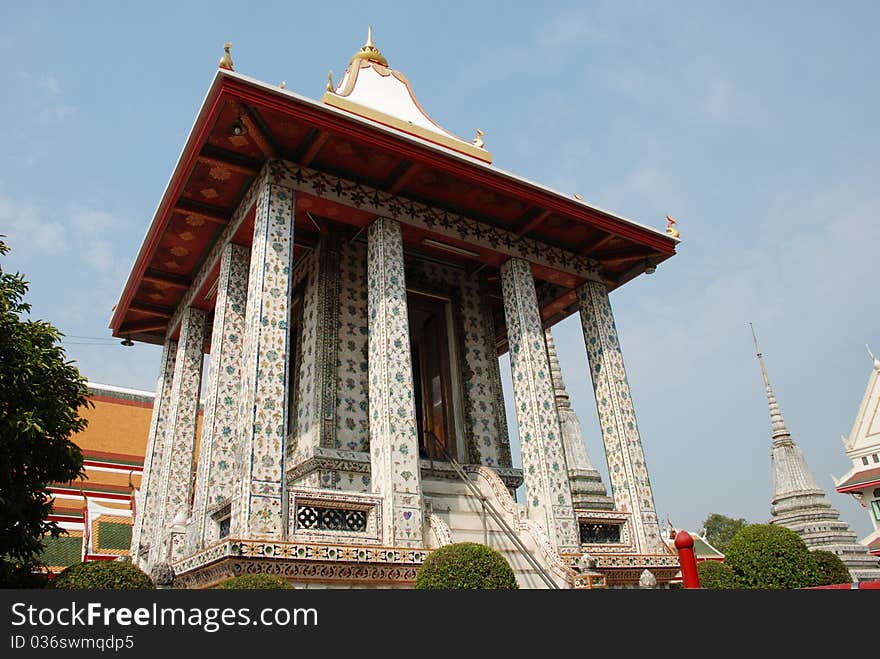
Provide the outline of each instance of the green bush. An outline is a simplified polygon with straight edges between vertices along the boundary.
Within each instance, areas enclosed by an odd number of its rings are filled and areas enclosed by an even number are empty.
[[[147,574],[132,564],[114,561],[95,561],[75,564],[65,569],[47,584],[48,588],[71,590],[132,590],[155,589],[153,582]]]
[[[731,589],[736,587],[736,580],[733,572],[729,566],[722,562],[709,560],[704,560],[697,564],[697,570],[701,587],[707,589]]]
[[[736,587],[750,589],[788,589],[812,586],[820,582],[820,571],[816,561],[802,539],[794,532],[782,526],[766,524],[754,524],[743,527],[733,538],[727,548],[725,562],[731,568],[736,580]]]
[[[246,574],[227,579],[214,587],[217,589],[294,589],[294,586],[281,577],[264,574]]]
[[[418,572],[415,585],[416,589],[441,590],[471,589],[502,590],[519,589],[512,569],[500,553],[482,544],[463,542],[444,546],[432,552]]]
[[[820,574],[820,580],[814,585],[829,585],[847,583],[852,583],[851,574],[844,563],[837,554],[829,551],[821,550],[812,551],[812,557],[816,561]]]

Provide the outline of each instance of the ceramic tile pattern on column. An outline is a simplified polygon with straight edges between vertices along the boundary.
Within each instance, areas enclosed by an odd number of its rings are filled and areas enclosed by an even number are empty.
[[[417,437],[401,230],[398,222],[381,217],[372,222],[368,235],[369,390],[370,442],[373,490],[383,496],[383,543],[393,546],[412,547],[422,545],[422,507]]]
[[[259,183],[249,275],[245,327],[245,344],[238,440],[242,444],[243,466],[239,498],[233,504],[232,534],[255,539],[282,539],[285,532],[282,501],[288,406],[290,293],[293,246],[294,194],[292,189],[276,184],[270,165],[270,174]]]
[[[580,550],[578,530],[572,503],[549,364],[530,264],[520,259],[511,259],[501,267],[501,274],[517,420],[519,431],[529,517],[542,525],[559,550],[575,552]]]
[[[178,351],[175,366],[168,426],[168,438],[165,443],[163,459],[163,484],[160,497],[159,521],[156,532],[156,542],[151,551],[151,562],[155,562],[183,556],[167,556],[170,526],[181,513],[188,515],[192,491],[192,474],[205,340],[206,311],[189,307],[182,317]]]
[[[209,511],[233,497],[235,487],[234,450],[238,412],[240,401],[245,312],[249,269],[249,248],[229,243],[223,251],[217,289],[211,345],[211,355],[199,452],[195,500],[193,508],[194,544],[190,549],[194,551],[218,539],[218,527],[209,517]]]
[[[613,495],[617,508],[631,513],[637,550],[643,553],[663,552],[651,487],[612,311],[605,285],[597,282],[587,282],[577,292],[584,337],[606,454]]]
[[[178,341],[168,339],[164,344],[161,359],[144,462],[136,516],[133,522],[132,539],[130,554],[136,563],[143,547],[151,543],[154,536],[157,522],[159,491],[161,487],[164,442],[166,435]]]
[[[335,447],[355,451],[369,451],[368,390],[368,332],[366,270],[367,259],[365,246],[358,243],[344,243],[341,247],[339,274],[339,323],[336,374],[337,386]]]

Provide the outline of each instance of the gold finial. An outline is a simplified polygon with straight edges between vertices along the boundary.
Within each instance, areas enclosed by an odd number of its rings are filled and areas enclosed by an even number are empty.
[[[673,238],[680,238],[680,234],[678,230],[673,227],[678,222],[670,216],[668,214],[666,217],[668,224],[666,229],[666,233]]]
[[[484,142],[482,138],[484,133],[479,127],[476,131],[476,136],[472,142],[477,148],[484,148]]]
[[[286,81],[282,81],[279,86],[281,90],[282,89],[286,89]]]
[[[332,70],[327,73],[329,74],[328,75],[326,89],[327,92],[334,92],[334,88],[335,89],[332,77]]]
[[[583,201],[583,197],[579,194],[578,193],[574,193],[573,196],[576,200],[581,201]]]
[[[353,56],[351,61],[362,59],[369,61],[375,62],[387,67],[388,63],[384,56],[381,53],[374,45],[372,41],[372,31],[371,26],[368,26],[368,35],[367,40],[363,47]]]
[[[230,50],[232,46],[232,42],[228,42],[224,44],[224,49],[225,53],[220,60],[218,67],[224,69],[234,71],[232,58],[231,57]]]

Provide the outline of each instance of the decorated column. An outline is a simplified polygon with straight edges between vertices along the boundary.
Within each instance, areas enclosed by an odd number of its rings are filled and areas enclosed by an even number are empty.
[[[178,352],[175,364],[166,437],[163,450],[158,522],[155,539],[150,554],[152,564],[166,560],[175,560],[183,557],[183,537],[180,529],[172,531],[170,527],[184,525],[189,514],[193,480],[194,452],[204,351],[206,322],[206,312],[190,306],[182,316]]]
[[[212,514],[232,499],[235,487],[234,466],[235,433],[239,412],[242,368],[242,354],[250,254],[248,248],[230,243],[225,246],[221,258],[211,342],[211,356],[199,453],[190,550],[197,550],[219,539],[219,526],[211,518]]]
[[[398,221],[380,217],[370,226],[368,237],[368,303],[369,337],[368,342],[371,475],[373,491],[383,495],[382,521],[384,544],[405,548],[423,544],[421,494],[417,429],[413,383],[401,230]]]
[[[529,263],[521,259],[512,258],[501,267],[502,287],[518,428],[520,440],[529,516],[543,526],[551,539],[560,551],[580,551],[579,535],[572,502],[550,368],[539,311],[534,281]]]
[[[270,174],[256,184],[261,186],[257,198],[245,318],[245,332],[238,442],[240,453],[239,492],[232,505],[231,534],[236,538],[279,540],[284,538],[286,507],[284,502],[285,442],[288,426],[289,328],[295,197],[292,189],[278,184]]]
[[[163,445],[166,435],[177,346],[177,341],[167,340],[163,348],[143,468],[140,491],[136,497],[136,507],[133,524],[130,554],[134,563],[139,565],[144,562],[156,529],[158,508],[155,503],[158,501],[163,461]]]
[[[644,553],[657,553],[665,551],[660,537],[653,496],[617,333],[606,287],[600,282],[589,281],[577,290],[581,319],[607,461],[613,495],[617,509],[631,513],[632,535],[637,551]]]

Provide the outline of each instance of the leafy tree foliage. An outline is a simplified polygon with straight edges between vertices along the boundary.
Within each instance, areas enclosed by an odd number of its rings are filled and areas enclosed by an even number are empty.
[[[782,526],[766,524],[754,524],[743,527],[730,542],[727,548],[725,562],[735,575],[737,587],[749,589],[784,589],[808,587],[819,584],[821,577],[819,566],[804,542],[795,532]]]
[[[747,524],[745,518],[732,518],[716,513],[711,513],[703,523],[705,530],[705,536],[706,540],[720,551],[724,553],[728,544],[737,532]]]
[[[227,579],[214,587],[217,589],[294,589],[295,587],[282,577],[265,574],[246,574]]]
[[[726,563],[717,561],[705,560],[697,564],[697,570],[701,587],[707,589],[732,589],[737,587],[735,575],[732,570]]]
[[[94,561],[92,562],[75,564],[65,569],[47,584],[47,588],[70,590],[142,590],[155,589],[153,582],[148,575],[137,567],[130,563],[114,561]]]
[[[837,554],[829,551],[821,550],[812,551],[812,555],[818,566],[820,574],[820,580],[816,585],[829,585],[847,583],[852,583],[851,575],[847,567]]]
[[[482,544],[467,542],[462,542],[444,546],[432,552],[419,570],[416,579],[415,589],[440,590],[454,590],[461,589],[512,590],[519,588],[513,571],[503,556],[495,550]]]
[[[23,300],[29,285],[21,274],[5,272],[0,266],[0,585],[26,585],[30,583],[32,570],[38,566],[44,534],[56,536],[63,531],[56,523],[46,520],[52,506],[45,489],[50,482],[65,482],[79,478],[83,474],[81,450],[69,440],[71,435],[85,428],[87,422],[78,415],[78,408],[89,404],[85,381],[71,362],[65,360],[64,350],[58,343],[61,333],[49,323],[28,318],[30,305]],[[0,239],[0,257],[8,252],[8,246]]]

